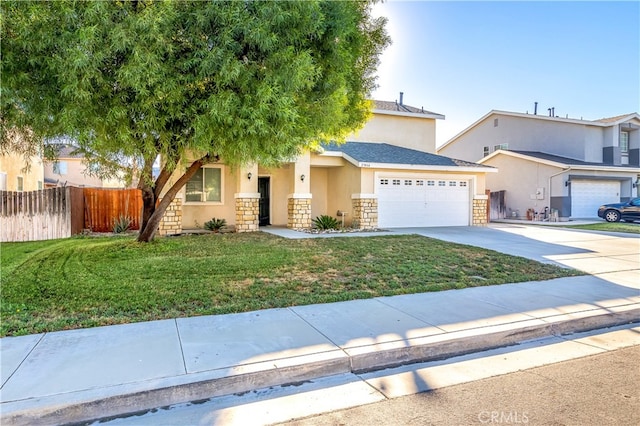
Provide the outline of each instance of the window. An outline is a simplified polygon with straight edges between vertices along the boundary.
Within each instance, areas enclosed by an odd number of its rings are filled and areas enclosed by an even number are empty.
[[[498,127],[499,123],[498,118],[495,118],[494,121],[494,127]]]
[[[388,179],[380,179],[380,184],[383,185],[388,185],[389,181]]]
[[[68,173],[68,169],[67,162],[65,161],[55,161],[53,165],[53,172],[54,174],[65,175]]]
[[[413,185],[412,184],[412,180],[405,180],[404,183],[404,185],[409,186]]]
[[[392,181],[392,185],[400,185],[401,182],[400,179],[393,179]]]
[[[186,197],[185,202],[221,202],[222,198],[221,194],[222,190],[222,179],[221,168],[206,167],[198,170],[192,178],[186,183]]]
[[[457,182],[455,181],[449,181],[449,186],[452,187],[457,185]]]
[[[18,176],[17,179],[17,191],[20,192],[24,191],[24,180],[22,176]]]
[[[484,146],[483,149],[483,156],[488,156],[490,152],[489,147],[490,146]]]
[[[427,182],[427,186],[435,186],[435,181],[432,180],[428,180]]]
[[[424,181],[422,180],[416,180],[416,186],[424,186]]]
[[[504,144],[495,145],[494,147],[494,151],[501,150],[508,150],[508,143],[502,143]]]
[[[42,190],[43,188],[43,183],[42,181],[38,181],[37,184],[37,186],[38,190]]]
[[[460,181],[460,187],[465,187],[467,186],[467,182],[465,181]]]
[[[629,133],[627,132],[621,132],[620,135],[619,141],[619,145],[621,153],[628,153],[629,149]]]
[[[446,187],[446,182],[444,181],[438,181],[438,186],[444,187],[445,185]]]

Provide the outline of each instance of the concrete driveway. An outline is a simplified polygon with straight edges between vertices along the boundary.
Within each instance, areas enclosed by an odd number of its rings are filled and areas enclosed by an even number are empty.
[[[553,227],[513,224],[491,224],[486,227],[445,227],[423,228],[397,228],[390,231],[395,234],[417,234],[446,241],[486,248],[508,254],[527,258],[546,263],[552,263],[581,270],[610,282],[634,288],[640,289],[640,237],[636,234],[613,233]]]

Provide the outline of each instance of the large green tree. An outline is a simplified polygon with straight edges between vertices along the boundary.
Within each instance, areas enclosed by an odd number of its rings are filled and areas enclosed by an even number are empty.
[[[370,111],[367,99],[375,83],[375,71],[381,51],[389,42],[383,19],[370,16],[373,0],[357,1],[6,1],[0,2],[2,25],[1,41],[2,71],[1,123],[3,151],[21,149],[29,154],[43,147],[43,142],[60,136],[72,139],[81,151],[109,172],[125,158],[137,163],[144,205],[139,241],[151,241],[170,201],[203,164],[221,159],[229,165],[239,165],[250,162],[273,164],[293,157],[311,143],[330,138],[338,140],[364,124]],[[159,155],[162,159],[161,173],[154,179],[150,170]],[[16,131],[23,135],[20,146],[10,143]],[[170,186],[170,177],[176,169],[185,172]]]

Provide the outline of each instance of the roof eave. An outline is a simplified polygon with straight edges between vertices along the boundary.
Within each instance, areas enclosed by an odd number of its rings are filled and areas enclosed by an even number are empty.
[[[445,119],[445,116],[441,114],[431,113],[416,113],[400,111],[393,111],[381,109],[375,109],[375,108],[371,111],[375,114],[379,114],[388,115],[409,117],[431,119]]]

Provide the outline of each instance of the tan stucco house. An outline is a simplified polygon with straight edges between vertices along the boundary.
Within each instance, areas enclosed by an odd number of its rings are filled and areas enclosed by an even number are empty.
[[[638,194],[638,180],[640,172],[640,116],[635,113],[597,120],[584,120],[492,110],[439,148],[437,153],[496,167],[500,172],[487,176],[486,185],[492,194],[504,191],[504,216],[523,218],[529,212],[547,212],[547,217],[555,217],[550,213],[556,213],[559,220],[597,217],[597,210],[600,204],[627,201]]]
[[[19,192],[41,190],[44,186],[44,170],[42,157],[36,156],[32,156],[27,162],[21,154],[14,154],[10,153],[5,155],[0,156],[0,190],[5,191],[14,191]]]
[[[486,223],[485,176],[497,171],[492,167],[435,155],[436,120],[444,119],[443,115],[402,104],[402,96],[400,102],[374,101],[373,115],[361,131],[348,137],[344,145],[328,144],[316,151],[307,152],[296,159],[277,168],[267,168],[255,164],[236,170],[219,163],[204,166],[187,184],[168,210],[160,229],[160,234],[169,234],[202,227],[205,222],[213,218],[223,218],[239,232],[254,231],[265,225],[286,226],[293,229],[307,229],[312,227],[312,219],[321,215],[329,215],[344,221],[346,226],[364,229],[393,227],[482,225]]]
[[[105,179],[93,175],[90,171],[90,166],[82,154],[78,153],[72,145],[60,144],[56,148],[56,156],[55,160],[46,160],[44,163],[44,179],[46,187],[71,186],[79,187],[110,188],[125,188],[126,184],[123,180],[116,177]]]

